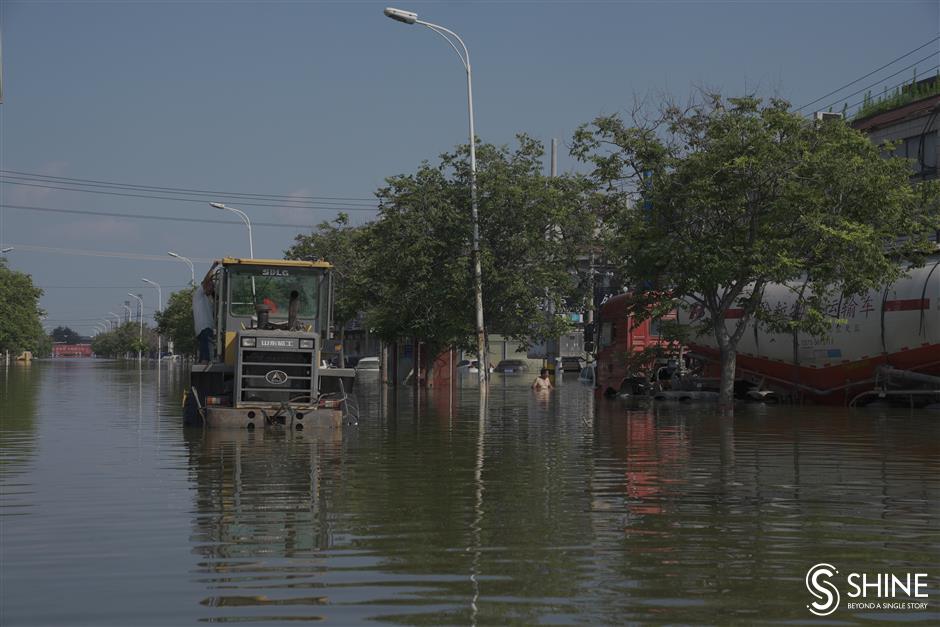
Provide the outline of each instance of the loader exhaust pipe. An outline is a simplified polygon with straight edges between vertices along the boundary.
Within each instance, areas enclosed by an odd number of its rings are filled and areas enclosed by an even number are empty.
[[[300,301],[299,297],[299,293],[297,290],[293,290],[290,295],[290,299],[288,309],[288,330],[295,330],[296,325],[299,312]]]

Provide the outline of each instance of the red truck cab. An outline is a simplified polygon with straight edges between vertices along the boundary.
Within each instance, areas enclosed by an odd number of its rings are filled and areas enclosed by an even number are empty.
[[[642,318],[634,315],[634,302],[629,292],[608,298],[599,308],[597,325],[596,380],[598,390],[606,395],[611,395],[626,391],[633,391],[651,376],[656,365],[668,353],[675,352],[672,342],[662,338],[659,333],[660,320],[655,318]]]

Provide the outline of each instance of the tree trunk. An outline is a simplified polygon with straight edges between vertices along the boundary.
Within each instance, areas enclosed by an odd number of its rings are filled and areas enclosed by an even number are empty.
[[[726,339],[720,343],[721,374],[720,385],[719,406],[722,411],[732,410],[734,401],[734,390],[736,366],[736,347],[731,345]]]

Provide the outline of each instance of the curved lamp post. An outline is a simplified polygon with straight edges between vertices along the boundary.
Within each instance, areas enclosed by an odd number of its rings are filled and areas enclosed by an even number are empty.
[[[418,24],[426,27],[438,34],[448,42],[458,55],[466,71],[468,104],[469,126],[470,170],[471,178],[470,182],[473,235],[472,249],[474,260],[474,283],[476,314],[476,326],[480,382],[485,385],[488,375],[488,364],[486,348],[483,311],[479,224],[477,194],[474,121],[472,91],[472,76],[469,52],[462,39],[454,32],[444,27],[418,19],[417,13],[389,7],[384,10],[384,14],[391,19],[409,25]]]
[[[236,208],[230,207],[222,203],[210,202],[210,206],[217,209],[230,211],[239,215],[247,227],[249,239],[250,258],[254,260],[253,249],[252,229],[250,220],[246,213]]]
[[[168,255],[184,262],[189,266],[191,273],[191,285],[195,287],[195,279],[193,262],[188,258],[171,251],[168,251]]]

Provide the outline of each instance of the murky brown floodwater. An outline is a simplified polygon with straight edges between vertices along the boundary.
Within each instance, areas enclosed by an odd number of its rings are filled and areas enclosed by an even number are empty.
[[[384,396],[375,381],[360,381],[361,423],[341,430],[297,433],[183,430],[178,402],[185,371],[176,367],[138,369],[111,362],[61,360],[0,371],[0,625],[180,625],[201,622],[266,623],[320,619],[343,624],[377,621],[410,624],[807,622],[811,620],[940,622],[940,412],[744,406],[733,419],[716,417],[710,407],[666,406],[633,411],[616,401],[594,401],[591,391],[572,381],[541,398],[528,390],[531,377],[496,379],[482,420],[475,388],[434,392],[416,402],[410,390]],[[845,586],[840,607],[825,620],[809,614],[805,574],[817,562],[830,562],[842,572],[929,573],[928,609],[912,611],[848,609]]]

